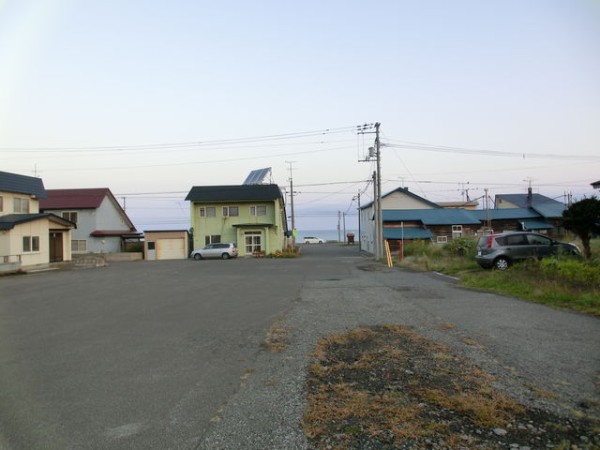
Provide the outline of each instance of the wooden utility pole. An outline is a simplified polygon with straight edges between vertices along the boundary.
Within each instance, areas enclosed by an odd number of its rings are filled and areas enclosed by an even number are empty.
[[[294,200],[294,194],[295,196],[293,185],[293,161],[286,161],[289,165],[290,177],[289,182],[290,180],[290,191],[291,221],[292,243],[292,245],[295,245],[295,223]]]

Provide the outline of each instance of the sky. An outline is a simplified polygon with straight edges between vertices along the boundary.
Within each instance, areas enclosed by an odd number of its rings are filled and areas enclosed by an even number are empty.
[[[486,195],[534,192],[562,201],[568,192],[575,200],[598,193],[589,184],[600,179],[600,0],[434,0],[316,1],[290,2],[274,1],[102,0],[0,0],[0,170],[42,178],[46,189],[109,187],[139,230],[189,229],[189,203],[184,200],[192,186],[241,184],[252,170],[271,167],[271,180],[287,190],[288,214],[292,179],[296,227],[300,230],[335,230],[342,216],[348,229],[357,228],[357,205],[372,202],[375,162],[367,157],[375,137],[372,126],[362,135],[357,126],[380,123],[382,193],[403,187],[433,202],[482,199]]]

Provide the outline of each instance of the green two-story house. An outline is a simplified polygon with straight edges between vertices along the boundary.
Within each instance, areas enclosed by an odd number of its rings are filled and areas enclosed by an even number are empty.
[[[258,254],[270,254],[284,249],[288,229],[283,194],[276,184],[248,184],[250,185],[193,186],[185,200],[190,201],[191,223],[193,230],[193,245],[196,250],[208,244],[232,242],[236,244],[240,256]]]

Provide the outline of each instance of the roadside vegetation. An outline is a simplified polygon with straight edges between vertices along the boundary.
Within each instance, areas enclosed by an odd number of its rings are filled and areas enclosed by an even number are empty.
[[[556,307],[570,309],[600,317],[600,237],[590,240],[591,258],[585,259],[566,257],[554,257],[541,260],[532,259],[520,264],[516,264],[505,271],[485,270],[479,267],[474,259],[476,243],[476,238],[461,238],[444,245],[426,244],[420,242],[404,244],[404,257],[401,261],[396,257],[396,266],[417,270],[434,271],[457,277],[461,286],[490,291]]]

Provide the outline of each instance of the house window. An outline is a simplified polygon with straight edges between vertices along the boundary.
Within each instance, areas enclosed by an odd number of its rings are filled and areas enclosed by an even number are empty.
[[[214,207],[200,207],[199,209],[199,213],[200,217],[216,217],[216,208]]]
[[[228,217],[239,216],[239,207],[235,206],[227,206],[223,207],[223,215],[224,217]]]
[[[436,238],[436,242],[439,244],[446,244],[448,242],[447,237],[448,236],[437,236]]]
[[[262,238],[260,232],[245,232],[245,248],[246,254],[251,254],[256,251],[262,251]]]
[[[462,236],[463,229],[462,225],[452,225],[452,237],[454,238],[458,238]]]
[[[38,252],[39,250],[39,236],[23,236],[23,252]]]
[[[70,221],[74,223],[77,223],[78,219],[78,213],[74,211],[64,211],[66,212],[62,212],[62,218]]]
[[[72,240],[71,243],[71,248],[72,252],[77,253],[82,253],[87,251],[87,244],[86,240]]]
[[[206,235],[205,238],[205,245],[216,243],[220,243],[221,241],[221,236],[219,235]]]
[[[250,215],[253,216],[266,216],[267,212],[267,208],[266,205],[259,205],[255,206],[250,206]]]
[[[23,198],[14,198],[14,212],[17,213],[29,213],[29,199]]]
[[[4,197],[0,196],[0,212],[4,211],[3,210],[3,198]]]

